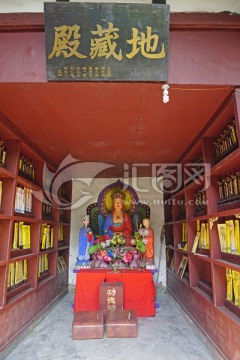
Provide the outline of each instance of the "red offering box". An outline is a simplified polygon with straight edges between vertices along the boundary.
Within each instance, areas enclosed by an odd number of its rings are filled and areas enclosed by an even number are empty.
[[[99,308],[102,312],[103,310],[104,318],[105,318],[107,311],[117,309],[123,309],[123,282],[102,282],[101,284],[100,282],[99,293]]]
[[[106,336],[109,338],[133,338],[137,337],[138,329],[138,325],[137,318],[135,310],[115,309],[117,310],[111,310],[107,312],[106,317]]]
[[[103,315],[102,311],[79,311],[74,314],[74,317],[72,325],[72,336],[73,340],[88,339],[99,339],[104,337],[104,328]]]

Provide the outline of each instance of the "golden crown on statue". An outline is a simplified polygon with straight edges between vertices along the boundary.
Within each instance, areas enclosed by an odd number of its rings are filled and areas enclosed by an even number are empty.
[[[113,200],[116,199],[120,199],[124,200],[124,199],[126,195],[122,193],[118,192],[115,193],[111,195],[111,196]]]

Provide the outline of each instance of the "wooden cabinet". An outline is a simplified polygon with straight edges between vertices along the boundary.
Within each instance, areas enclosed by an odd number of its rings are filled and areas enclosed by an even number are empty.
[[[0,313],[1,320],[0,339],[0,351],[35,318],[55,299],[66,291],[68,287],[68,270],[57,269],[58,256],[62,256],[68,266],[70,227],[70,210],[61,210],[56,203],[51,204],[44,196],[45,189],[44,166],[48,166],[49,170],[54,173],[55,169],[50,165],[15,132],[0,122],[0,174],[1,196],[0,219]],[[60,186],[58,194],[53,195],[71,201],[71,181]],[[1,161],[2,146],[4,146],[5,158],[4,165]]]
[[[167,264],[167,281],[168,289],[189,314],[209,336],[215,344],[229,359],[234,358],[240,349],[237,335],[240,330],[240,304],[232,289],[232,299],[227,300],[227,271],[240,273],[240,250],[237,244],[239,233],[238,225],[240,210],[240,183],[239,179],[240,163],[240,124],[239,120],[240,112],[240,92],[235,92],[232,96],[213,117],[203,130],[201,135],[181,159],[183,174],[183,183],[180,189],[176,192],[165,194],[165,229]],[[226,233],[225,223],[229,224],[229,220],[232,233],[231,238]],[[188,261],[183,274],[180,272],[184,256]],[[235,127],[236,142],[230,138],[233,123]],[[219,235],[219,225],[223,225],[225,240]],[[203,167],[197,163],[202,158]],[[226,245],[222,245],[224,240],[230,243]],[[238,282],[240,287],[240,274]],[[218,152],[222,152],[220,157]],[[184,233],[186,238],[184,243]]]

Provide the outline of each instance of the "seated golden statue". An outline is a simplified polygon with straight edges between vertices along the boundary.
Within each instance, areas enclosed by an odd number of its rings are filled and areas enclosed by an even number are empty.
[[[124,238],[129,237],[131,237],[132,233],[133,226],[132,225],[132,221],[129,215],[126,214],[124,210],[124,195],[119,192],[116,192],[112,197],[113,200],[112,211],[111,213],[107,215],[104,224],[104,234],[108,234],[111,239],[114,235],[120,235],[124,237]]]
[[[140,267],[142,258],[146,251],[146,244],[144,241],[144,236],[139,232],[138,225],[142,218],[150,217],[150,210],[148,206],[139,203],[137,194],[134,189],[118,180],[114,183],[107,186],[100,192],[97,203],[92,204],[88,206],[87,213],[91,215],[91,226],[96,236],[94,244],[90,247],[89,254],[91,254],[92,261],[91,266],[98,268],[108,267],[110,266],[119,268],[132,267]],[[150,256],[153,256],[152,251],[148,251]],[[149,235],[148,229],[147,234]]]
[[[90,225],[96,238],[98,236],[107,235],[111,238],[118,233],[122,233],[122,236],[131,238],[135,231],[138,231],[138,224],[144,218],[150,218],[150,209],[148,205],[140,203],[136,191],[129,185],[125,184],[119,180],[104,187],[99,194],[97,202],[89,205],[87,209],[87,214],[90,215]]]

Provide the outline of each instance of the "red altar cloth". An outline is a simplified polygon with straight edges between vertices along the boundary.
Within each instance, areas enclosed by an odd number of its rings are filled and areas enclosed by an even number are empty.
[[[135,309],[138,317],[155,316],[155,309],[154,298],[156,293],[151,271],[125,270],[115,273],[110,270],[90,269],[82,269],[77,273],[74,306],[74,311],[98,310],[99,306],[99,284],[104,281],[111,282],[124,282],[124,309]]]

